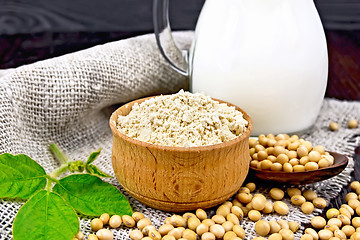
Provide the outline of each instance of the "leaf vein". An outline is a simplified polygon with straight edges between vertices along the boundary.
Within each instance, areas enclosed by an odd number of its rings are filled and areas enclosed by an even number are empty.
[[[54,205],[60,214],[58,214],[64,218],[62,219],[66,219],[67,215],[66,217],[63,213],[63,211],[61,211],[61,210],[58,206],[58,204],[54,203]],[[71,229],[71,224],[70,226],[69,222],[66,221],[68,228]]]
[[[44,196],[46,195],[48,197],[46,198],[45,217],[44,232],[45,240],[46,238],[46,230],[47,230],[46,228],[48,224],[47,225],[48,219],[48,214],[49,200],[50,194],[48,191]]]

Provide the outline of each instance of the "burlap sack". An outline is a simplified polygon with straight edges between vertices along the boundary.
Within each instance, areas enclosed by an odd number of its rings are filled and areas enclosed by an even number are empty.
[[[114,110],[113,105],[130,101],[134,99],[155,94],[175,92],[188,86],[187,79],[172,71],[160,55],[153,34],[137,37],[94,47],[86,50],[5,71],[0,71],[0,153],[7,152],[15,154],[24,153],[36,160],[50,173],[58,167],[58,163],[54,160],[48,149],[49,142],[56,142],[71,159],[86,159],[89,153],[99,148],[104,149],[95,163],[103,170],[112,175],[111,158],[112,135],[108,125],[109,114]],[[351,157],[354,149],[360,142],[359,128],[354,130],[345,128],[346,122],[350,117],[360,117],[360,102],[345,102],[327,99],[324,103],[316,125],[305,133],[304,137],[316,144],[322,144],[329,150],[346,154],[351,159],[348,168],[340,175],[327,181],[302,187],[316,190],[321,197],[331,200],[349,180],[353,164]],[[12,239],[12,223],[16,214],[22,204],[9,199],[0,201],[0,239]],[[150,208],[138,202],[125,193],[135,211],[140,211],[152,220],[155,226],[159,226],[171,214]],[[284,217],[276,215],[267,215],[264,219],[280,219],[295,220],[299,222],[308,222],[313,214],[304,215],[298,207],[291,206],[290,214]],[[189,48],[193,34],[189,31],[175,34],[179,46],[185,49]],[[247,239],[251,239],[255,235],[253,222],[245,219],[240,222],[247,232]],[[129,239],[130,228],[113,229],[116,239]],[[90,219],[81,215],[81,229],[86,235],[90,234]],[[337,121],[342,128],[337,132],[329,132],[327,126],[330,121]],[[116,179],[112,178],[108,181],[124,192]],[[314,214],[318,214],[321,210],[316,210]],[[297,238],[301,235],[298,231]]]

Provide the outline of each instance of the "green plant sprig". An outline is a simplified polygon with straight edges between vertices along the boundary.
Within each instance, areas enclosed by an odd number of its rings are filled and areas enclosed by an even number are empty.
[[[0,198],[17,198],[28,200],[19,210],[15,218],[13,225],[13,240],[52,240],[59,239],[70,240],[79,232],[79,221],[77,212],[88,216],[99,216],[103,213],[122,215],[132,215],[132,210],[128,201],[116,187],[100,179],[100,177],[111,177],[92,164],[99,155],[101,151],[101,149],[90,154],[86,162],[81,160],[69,161],[66,155],[54,144],[50,144],[50,150],[56,159],[61,163],[60,167],[50,174],[47,174],[44,169],[35,161],[29,157],[23,154],[17,155],[6,153],[0,155]],[[68,171],[75,173],[80,173],[84,171],[88,172],[84,174],[73,174],[59,179],[60,175]]]

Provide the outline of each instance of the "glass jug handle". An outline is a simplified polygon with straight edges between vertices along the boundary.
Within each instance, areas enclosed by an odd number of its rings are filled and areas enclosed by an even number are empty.
[[[187,52],[182,52],[176,45],[173,39],[169,22],[168,12],[169,8],[169,0],[154,0],[153,5],[153,21],[154,29],[157,45],[161,53],[165,59],[170,65],[176,71],[183,75],[188,76],[187,57]]]

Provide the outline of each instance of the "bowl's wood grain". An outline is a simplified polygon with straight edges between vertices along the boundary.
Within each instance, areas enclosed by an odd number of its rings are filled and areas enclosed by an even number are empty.
[[[251,177],[255,177],[262,180],[278,182],[282,183],[295,184],[303,184],[316,182],[328,179],[338,174],[344,170],[348,163],[348,158],[341,154],[334,152],[329,152],[334,158],[334,164],[331,166],[312,171],[296,172],[286,173],[288,172],[278,171],[261,170],[251,167],[250,166],[249,174]]]
[[[249,116],[239,108],[235,106],[237,110],[241,111],[249,124],[246,132],[235,139],[224,143],[200,147],[173,147],[150,144],[130,138],[118,131],[116,125],[116,121],[119,115],[127,115],[135,102],[140,103],[149,98],[145,98],[126,104],[115,111],[110,120],[110,125],[113,135],[112,163],[114,171],[119,181],[126,191],[136,199],[154,208],[176,212],[212,207],[224,201],[233,195],[241,186],[248,173],[249,165],[249,151],[248,142],[252,126],[252,122]]]

